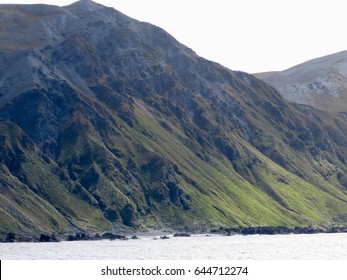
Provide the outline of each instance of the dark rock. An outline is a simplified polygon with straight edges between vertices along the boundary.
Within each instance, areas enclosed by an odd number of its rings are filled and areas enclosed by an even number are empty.
[[[283,226],[261,226],[257,227],[253,227],[241,228],[240,233],[244,235],[258,234],[263,235],[268,234],[266,235],[283,234],[292,234],[290,233],[299,234],[311,234],[329,232],[329,229],[317,228],[309,227],[297,227],[291,228]],[[334,232],[338,231],[340,229],[332,228],[330,230]]]
[[[212,228],[214,229],[210,229],[210,233],[212,234],[216,234],[221,233],[219,229],[218,229]]]
[[[134,240],[139,239],[136,235],[135,235],[130,238]]]
[[[45,234],[41,234],[39,240],[39,242],[50,242],[52,241],[52,237],[49,235]]]
[[[90,237],[88,234],[81,232],[74,235],[71,235],[71,234],[65,239],[68,241],[73,241],[90,240],[94,240],[95,238]]]
[[[27,242],[25,243],[33,242],[37,242],[38,240],[38,239],[32,236],[20,236],[16,237],[16,242]]]
[[[54,235],[51,235],[51,241],[54,242],[59,242],[62,240],[60,238]]]
[[[113,233],[107,232],[105,234],[104,232],[101,236],[101,238],[105,239],[109,239],[113,237],[115,235]]]
[[[13,232],[9,232],[7,235],[6,240],[5,238],[5,242],[10,242],[10,243],[15,241],[16,237],[14,233]]]
[[[276,234],[288,234],[293,233],[292,229],[284,226],[280,226],[282,227],[276,227]]]
[[[240,234],[241,230],[240,228],[225,228],[225,232],[230,235],[236,234]]]
[[[70,241],[77,241],[78,240],[75,235],[68,235],[67,239],[65,240]]]
[[[116,240],[117,239],[125,239],[127,238],[123,235],[120,235],[109,232],[105,232],[107,233],[102,234],[101,238],[104,239]]]
[[[241,230],[241,234],[245,235],[256,234],[257,234],[257,232],[256,228],[252,227],[247,227],[249,228],[242,228]]]
[[[120,215],[123,221],[123,224],[130,227],[135,227],[137,226],[138,214],[135,208],[132,204],[128,203],[129,204],[126,204],[120,212]]]
[[[175,232],[174,237],[190,237],[191,235],[187,233],[176,233]]]
[[[170,239],[168,236],[164,235],[165,236],[160,236],[160,239]]]
[[[39,240],[37,241],[42,242],[59,242],[60,240],[54,235],[41,234]],[[30,238],[26,238],[26,240],[28,240],[32,241],[32,237],[30,240]],[[25,241],[24,239],[23,241]]]
[[[256,234],[267,235],[282,234],[286,234],[295,233],[295,231],[294,229],[283,226],[277,226],[279,227],[273,226],[275,227],[269,226],[260,226],[258,227],[254,227],[242,228],[240,231],[240,233],[245,235]]]
[[[340,229],[335,227],[331,227],[327,229],[326,228],[326,233],[336,233],[340,232]]]
[[[90,236],[84,233],[77,233],[76,236],[77,240],[89,240],[91,239]]]
[[[111,208],[107,210],[105,214],[106,217],[109,221],[114,222],[120,218],[120,216],[117,210]]]
[[[97,233],[96,235],[95,233],[94,240],[101,240],[102,239],[99,233]]]
[[[320,233],[324,233],[324,230],[321,228],[305,227],[295,227],[293,233],[298,234],[311,234]]]

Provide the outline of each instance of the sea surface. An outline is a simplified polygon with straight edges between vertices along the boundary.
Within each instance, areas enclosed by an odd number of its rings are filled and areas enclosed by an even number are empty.
[[[130,239],[125,241],[121,240],[83,241],[51,243],[0,243],[0,260],[32,260],[36,259],[43,260],[154,260],[176,260],[187,259],[194,260],[207,259],[258,260],[347,260],[347,233],[333,233],[335,234],[267,235],[253,235],[243,236],[239,235],[229,236],[211,235],[213,236],[200,235],[188,237],[170,237],[170,239],[161,239],[157,236],[145,237],[135,240]]]

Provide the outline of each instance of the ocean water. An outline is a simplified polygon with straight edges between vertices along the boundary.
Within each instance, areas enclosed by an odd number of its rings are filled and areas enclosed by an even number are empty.
[[[170,237],[170,239],[163,240],[158,237],[141,237],[136,240],[119,240],[85,241],[50,243],[0,243],[0,260],[7,260],[120,260],[180,260],[184,259],[193,260],[223,259],[242,260],[347,260],[347,233],[335,233],[333,234],[272,235],[224,236],[214,235],[210,236],[200,235],[188,237]]]

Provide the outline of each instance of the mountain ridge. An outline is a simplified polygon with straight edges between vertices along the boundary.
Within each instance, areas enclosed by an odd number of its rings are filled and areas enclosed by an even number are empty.
[[[306,107],[293,105],[283,99],[277,91],[266,83],[246,73],[232,71],[218,64],[201,58],[160,28],[134,20],[111,8],[88,9],[89,0],[75,5],[88,4],[85,12],[70,14],[75,4],[61,8],[46,6],[43,15],[34,19],[21,14],[28,30],[36,31],[18,36],[13,30],[1,33],[0,60],[0,180],[0,232],[3,236],[8,232],[32,234],[37,232],[58,233],[82,231],[101,231],[116,228],[138,229],[170,227],[176,229],[205,229],[221,226],[252,226],[345,225],[347,207],[346,144],[347,124],[343,118]],[[41,207],[45,218],[36,217],[34,210]],[[0,5],[0,18],[7,13],[14,13]],[[47,9],[56,16],[46,17]],[[20,48],[7,48],[17,44]]]
[[[283,71],[255,74],[258,78],[262,79],[278,89],[281,94],[289,101],[305,105],[309,105],[321,110],[328,110],[334,113],[341,112],[346,112],[347,97],[345,93],[347,89],[347,50],[307,61]]]

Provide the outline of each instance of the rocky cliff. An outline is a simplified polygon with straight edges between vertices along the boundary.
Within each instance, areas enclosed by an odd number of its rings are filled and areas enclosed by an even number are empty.
[[[290,104],[272,87],[249,74],[233,71],[198,56],[163,30],[150,24],[136,21],[113,9],[102,6],[91,1],[80,1],[66,7],[39,5],[0,5],[0,235],[14,232],[19,234],[58,233],[91,230],[100,231],[125,227],[143,230],[147,228],[203,229],[223,225],[244,227],[249,226],[343,225],[347,223],[347,124],[344,118],[317,111],[312,108]]]

